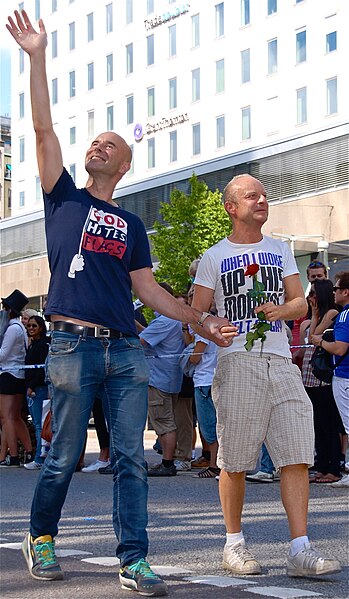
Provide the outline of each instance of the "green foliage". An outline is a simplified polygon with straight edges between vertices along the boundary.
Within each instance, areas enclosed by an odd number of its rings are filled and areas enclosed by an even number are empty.
[[[190,180],[190,194],[188,195],[178,190],[174,190],[171,195],[170,202],[161,204],[160,212],[164,220],[164,224],[157,221],[153,224],[157,234],[151,235],[152,246],[160,264],[155,274],[156,280],[168,282],[177,294],[186,292],[189,280],[188,269],[192,261],[200,256],[210,247],[231,233],[231,223],[221,201],[221,194],[218,190],[212,193],[204,182],[199,181],[194,173]]]

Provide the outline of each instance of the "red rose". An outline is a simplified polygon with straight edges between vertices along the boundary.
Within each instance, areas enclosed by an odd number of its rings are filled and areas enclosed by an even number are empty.
[[[259,269],[259,265],[257,264],[250,264],[244,273],[245,276],[253,276],[257,273]]]

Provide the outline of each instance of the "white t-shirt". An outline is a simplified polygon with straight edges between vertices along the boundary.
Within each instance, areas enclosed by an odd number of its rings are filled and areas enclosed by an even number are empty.
[[[253,288],[253,279],[249,276],[245,276],[244,272],[250,264],[258,264],[260,268],[257,274],[257,279],[264,283],[267,300],[279,304],[284,304],[284,294],[283,279],[288,276],[299,273],[295,260],[287,243],[268,237],[264,236],[260,242],[253,244],[238,244],[230,242],[227,238],[222,240],[205,252],[199,264],[194,283],[214,290],[214,296],[219,316],[228,318],[230,322],[238,327],[239,336],[235,338],[231,346],[226,348],[218,347],[218,355],[220,356],[233,352],[245,352],[246,335],[257,320],[254,313],[255,301],[247,296],[247,291]],[[276,321],[271,323],[271,330],[266,332],[266,340],[263,345],[263,353],[270,353],[290,358],[290,351],[286,333],[284,321]],[[251,351],[255,353],[260,353],[261,347],[261,341],[257,340]]]

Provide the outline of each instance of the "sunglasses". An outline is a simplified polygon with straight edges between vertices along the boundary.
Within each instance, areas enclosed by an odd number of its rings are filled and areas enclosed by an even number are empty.
[[[32,328],[36,329],[34,328],[39,328],[39,325],[35,324],[29,324],[28,323],[27,328]]]
[[[325,268],[325,266],[322,262],[316,261],[311,262],[308,266],[308,268],[317,268],[321,267]]]
[[[333,286],[333,291],[341,290],[345,289],[345,288],[337,286]]]

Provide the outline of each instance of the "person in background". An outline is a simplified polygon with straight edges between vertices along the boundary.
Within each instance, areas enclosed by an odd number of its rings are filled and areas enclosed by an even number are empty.
[[[30,317],[34,316],[38,316],[39,314],[35,309],[27,308],[23,310],[21,314],[21,321],[23,325],[27,328],[28,320],[29,322]]]

